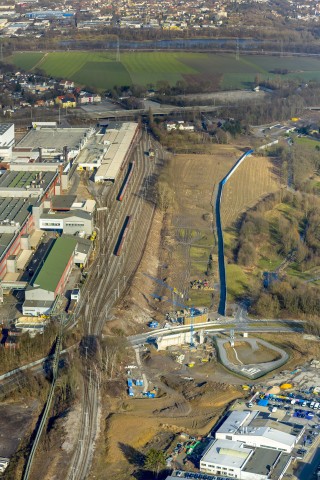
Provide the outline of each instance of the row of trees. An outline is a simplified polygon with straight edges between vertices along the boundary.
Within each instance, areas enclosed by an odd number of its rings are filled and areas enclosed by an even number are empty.
[[[320,264],[320,198],[304,194],[297,192],[296,193],[286,192],[280,198],[278,194],[272,194],[268,198],[261,201],[254,209],[247,212],[243,217],[240,223],[238,241],[235,251],[236,261],[240,264],[245,266],[254,265],[257,260],[257,245],[270,244],[275,244],[277,253],[285,258],[289,253],[294,253],[296,263],[299,270],[304,271]],[[265,215],[265,211],[272,211],[277,204],[279,204],[279,200],[290,209],[291,215],[282,214],[278,210],[277,217],[270,221],[266,220]]]
[[[265,291],[261,293],[252,306],[252,311],[259,316],[269,318],[275,318],[279,315],[280,311],[285,311],[292,315],[299,315],[304,314],[310,316],[318,316],[320,308],[320,299],[318,289],[315,287],[295,281],[287,280],[288,281],[275,282]]]

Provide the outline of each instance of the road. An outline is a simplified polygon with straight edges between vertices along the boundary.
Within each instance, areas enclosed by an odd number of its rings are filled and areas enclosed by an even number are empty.
[[[140,115],[149,115],[149,109],[123,110],[112,110],[103,109],[102,108],[100,112],[97,108],[96,110],[87,114],[94,119],[109,118],[135,118]],[[181,107],[177,106],[169,106],[161,106],[157,108],[152,109],[152,114],[156,116],[159,115],[167,115],[175,113],[177,114],[181,112],[194,112],[195,110],[199,112],[214,112],[220,109],[225,107],[224,105],[220,106],[205,106],[201,105]],[[228,105],[228,109],[233,106]]]
[[[132,346],[141,346],[146,342],[148,338],[155,338],[158,336],[166,336],[180,332],[186,331],[188,327],[182,326],[174,327],[168,329],[163,329],[151,330],[147,332],[128,337],[128,339]],[[298,326],[266,326],[256,327],[258,326],[251,326],[243,322],[236,327],[236,332],[267,332],[265,333],[273,332],[277,333],[294,332],[300,332],[303,330]],[[194,330],[203,329],[210,334],[228,331],[232,328],[235,329],[234,325],[223,325],[220,323],[216,323],[204,323],[200,325],[194,325]]]
[[[99,199],[99,207],[108,209],[99,211],[98,226],[100,240],[98,253],[94,264],[83,290],[82,300],[79,306],[80,313],[84,319],[85,340],[87,341],[86,350],[83,366],[83,387],[82,408],[80,422],[80,428],[76,450],[70,462],[69,474],[67,478],[71,480],[83,480],[87,478],[91,465],[95,440],[99,424],[100,398],[99,377],[86,360],[90,355],[91,342],[92,338],[101,336],[103,326],[108,319],[111,309],[125,289],[128,282],[134,274],[141,259],[153,216],[154,210],[154,205],[148,198],[148,192],[157,159],[152,161],[144,152],[148,150],[150,141],[144,132],[133,156],[136,161],[136,166],[123,202],[116,201],[117,188],[112,188]],[[132,215],[133,219],[120,257],[116,257],[113,253],[114,247],[125,219],[127,215]],[[154,149],[162,153],[161,146]],[[121,177],[116,184],[121,185]]]

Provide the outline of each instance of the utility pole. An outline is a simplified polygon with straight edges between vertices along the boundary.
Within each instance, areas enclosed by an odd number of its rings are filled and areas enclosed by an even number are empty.
[[[239,61],[240,54],[239,47],[239,38],[237,38],[236,43],[236,60]]]
[[[120,62],[120,43],[119,36],[117,36],[117,47],[116,58],[116,62]]]

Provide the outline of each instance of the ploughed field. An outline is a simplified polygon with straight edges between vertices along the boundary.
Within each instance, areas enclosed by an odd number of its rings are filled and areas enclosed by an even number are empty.
[[[69,51],[65,52],[17,52],[5,60],[25,70],[32,71],[39,69],[54,77],[59,77],[75,81],[77,84],[90,86],[102,91],[117,86],[129,86],[133,84],[148,85],[155,84],[159,81],[166,81],[173,85],[180,80],[190,83],[202,82],[203,78],[216,81],[215,76],[219,76],[221,89],[240,88],[246,88],[251,86],[257,73],[263,79],[271,78],[281,73],[281,77],[298,78],[304,81],[320,80],[320,59],[308,57],[280,57],[264,55],[240,55],[239,61],[235,61],[235,56],[231,54],[222,54],[156,51],[152,52],[121,52],[120,61],[116,62],[116,53],[112,51],[103,52],[87,51]]]

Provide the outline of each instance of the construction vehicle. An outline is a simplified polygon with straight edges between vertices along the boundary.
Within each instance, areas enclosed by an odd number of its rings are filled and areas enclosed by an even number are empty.
[[[96,238],[97,234],[96,230],[94,230],[91,235],[90,238],[91,241],[94,241]]]

